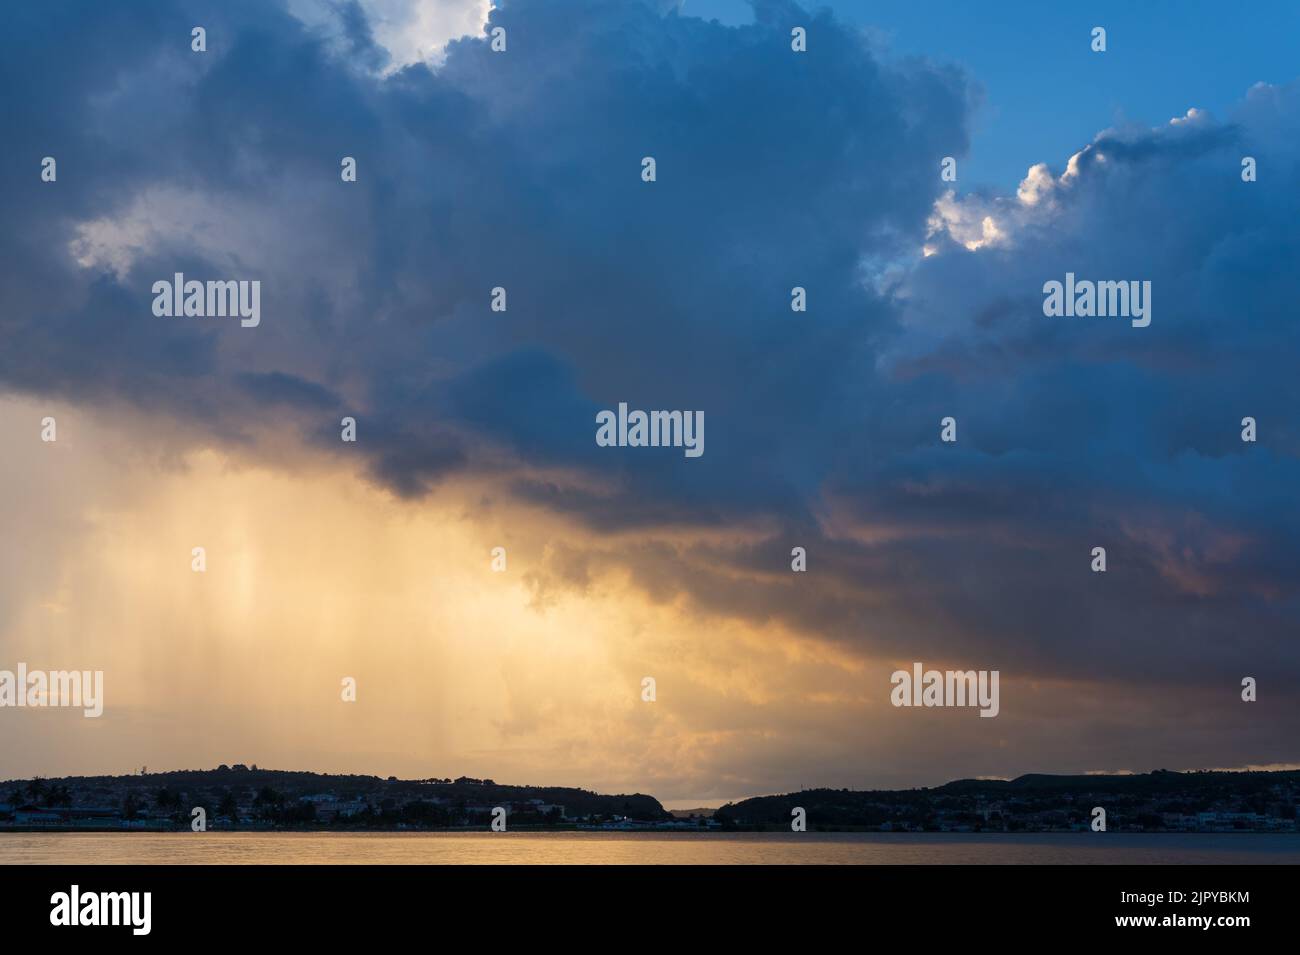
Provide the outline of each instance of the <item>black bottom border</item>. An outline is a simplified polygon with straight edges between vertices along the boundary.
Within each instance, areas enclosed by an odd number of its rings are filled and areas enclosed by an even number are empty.
[[[774,926],[815,940],[846,929],[867,938],[902,928],[915,933],[917,945],[946,940],[971,943],[1028,933],[1048,933],[1054,939],[1130,934],[1149,940],[1199,938],[1226,945],[1248,933],[1284,931],[1295,926],[1294,869],[1289,866],[498,866],[231,866],[8,866],[0,903],[6,941],[28,936],[122,939],[129,944],[157,939],[336,941],[416,934],[449,942],[465,928],[483,940],[492,937],[629,940],[638,933],[683,929],[732,941],[769,941]],[[52,925],[59,892],[70,896],[74,884],[83,906],[87,893],[149,892],[149,934],[137,936],[131,926]]]

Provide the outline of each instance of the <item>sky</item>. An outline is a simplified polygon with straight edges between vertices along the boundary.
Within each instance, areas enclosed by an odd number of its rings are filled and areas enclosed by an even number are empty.
[[[234,765],[646,791],[679,808],[814,786],[894,789],[978,776],[1300,764],[1300,527],[1296,301],[1300,298],[1300,101],[1293,4],[1255,4],[1249,18],[1183,5],[1098,5],[1085,14],[1007,3],[997,18],[954,5],[525,0],[506,2],[142,2],[7,6],[0,15],[0,447],[0,667],[103,670],[105,712],[0,708],[0,779]],[[1000,672],[1000,712],[892,706],[890,676],[914,665]],[[595,415],[618,407],[704,411],[705,453],[598,445]],[[185,277],[261,282],[260,321],[155,315],[153,285]],[[1151,321],[1045,315],[1044,282],[1080,279],[1151,282]],[[807,52],[791,50],[792,27],[807,30]],[[1096,25],[1107,28],[1106,52],[1089,49]]]
[[[1126,121],[1156,126],[1194,107],[1223,117],[1257,81],[1282,86],[1295,78],[1300,45],[1300,5],[1270,1],[1234,11],[1213,0],[1094,0],[1081,4],[1042,3],[1037,0],[1001,0],[995,5],[934,0],[842,0],[803,5],[810,10],[829,8],[842,23],[863,31],[885,54],[921,56],[960,64],[982,88],[984,99],[973,123],[971,147],[959,192],[977,188],[1013,190],[1031,163],[1061,161],[1103,128]],[[682,12],[734,25],[754,22],[753,7],[745,0],[686,0]],[[1076,40],[1099,25],[1108,29],[1108,44],[1104,58]]]

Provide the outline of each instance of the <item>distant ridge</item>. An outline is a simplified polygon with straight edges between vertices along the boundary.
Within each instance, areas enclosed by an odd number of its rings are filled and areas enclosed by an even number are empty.
[[[345,804],[350,812],[365,812],[350,817],[369,826],[383,827],[409,823],[452,826],[465,815],[477,816],[500,804],[522,814],[534,803],[542,814],[559,807],[561,818],[575,819],[624,817],[655,822],[672,818],[655,797],[644,794],[598,794],[581,788],[499,784],[492,780],[466,777],[402,780],[395,777],[260,769],[239,764],[210,770],[180,770],[116,776],[74,776],[35,780],[8,780],[0,783],[0,806],[15,810],[21,806],[71,812],[79,806],[118,807],[130,799],[134,811],[146,817],[162,816],[188,824],[190,807],[202,806],[210,810],[224,803],[239,807],[236,815],[284,825],[313,822],[321,817],[317,809]],[[220,815],[209,810],[210,819]]]
[[[1167,770],[1157,770],[1146,774],[1094,774],[1072,775],[1026,774],[1010,780],[980,779],[955,780],[936,788],[935,792],[983,791],[1055,790],[1086,789],[1090,791],[1125,791],[1131,788],[1144,786],[1159,790],[1177,789],[1192,783],[1199,785],[1211,785],[1256,778],[1300,780],[1300,770],[1262,771],[1207,771],[1179,772]]]
[[[1085,775],[1026,774],[1012,779],[958,779],[937,787],[894,790],[815,789],[749,798],[717,808],[667,812],[657,798],[643,793],[606,795],[572,787],[509,785],[469,777],[420,779],[260,769],[239,764],[210,770],[183,770],[115,776],[81,776],[0,782],[0,827],[110,825],[125,819],[124,827],[188,827],[191,808],[202,805],[216,827],[458,828],[479,826],[495,806],[505,806],[518,825],[620,828],[695,823],[700,828],[790,830],[793,810],[803,809],[809,829],[832,831],[1062,831],[1088,829],[1092,809],[1105,808],[1109,831],[1296,831],[1300,770],[1174,772],[1161,769],[1147,774]]]
[[[862,791],[819,789],[747,799],[720,807],[713,816],[728,828],[789,828],[794,809],[803,808],[810,828],[933,831],[1030,831],[1088,829],[1092,807],[1105,808],[1109,829],[1196,831],[1250,830],[1295,831],[1300,790],[1300,770],[1175,772],[1159,770],[1147,774],[1069,775],[1026,774],[1011,780],[962,778],[934,788],[890,791]]]

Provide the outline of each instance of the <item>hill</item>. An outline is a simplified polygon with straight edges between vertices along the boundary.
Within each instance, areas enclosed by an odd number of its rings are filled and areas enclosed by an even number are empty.
[[[577,788],[502,784],[468,777],[407,780],[369,776],[258,769],[240,764],[209,770],[183,770],[124,776],[73,776],[56,779],[12,780],[0,783],[0,821],[15,823],[21,809],[28,825],[48,817],[51,825],[76,825],[100,817],[109,825],[118,818],[159,828],[189,822],[192,807],[203,806],[214,826],[227,828],[253,825],[379,827],[448,827],[478,824],[500,805],[520,824],[548,824],[614,821],[619,818],[658,823],[671,818],[656,798],[645,794],[601,794]]]
[[[1109,829],[1171,830],[1184,831],[1237,829],[1294,830],[1300,796],[1300,771],[1268,772],[1204,772],[1182,773],[1160,770],[1147,774],[1054,776],[1034,773],[1011,780],[960,779],[938,787],[896,791],[860,791],[821,789],[753,798],[719,808],[714,816],[725,828],[789,828],[794,808],[804,808],[810,829],[881,829],[923,831],[1029,831],[1088,829],[1094,806],[1106,809]]]

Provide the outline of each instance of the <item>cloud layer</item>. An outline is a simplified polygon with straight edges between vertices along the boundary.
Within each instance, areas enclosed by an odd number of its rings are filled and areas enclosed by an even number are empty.
[[[1247,734],[1256,762],[1294,760],[1300,708],[1237,734],[1201,732],[1194,747],[1178,734],[1189,697],[1220,726],[1242,727],[1233,690],[1243,675],[1267,676],[1278,694],[1300,677],[1293,632],[1300,617],[1300,437],[1296,302],[1300,300],[1300,86],[1255,86],[1223,120],[1193,110],[1161,127],[1105,129],[1074,156],[1031,167],[1017,195],[958,194],[938,176],[943,156],[964,157],[980,97],[978,81],[952,65],[883,57],[829,14],[759,1],[753,25],[724,28],[659,3],[507,0],[488,19],[509,37],[504,55],[477,35],[451,41],[438,56],[385,49],[388,26],[417,13],[345,4],[326,16],[244,0],[221,4],[142,2],[126,8],[87,3],[7,10],[0,67],[8,145],[0,156],[0,196],[9,226],[0,236],[0,388],[176,422],[175,453],[212,446],[305,478],[321,467],[353,468],[416,512],[447,484],[488,489],[462,506],[485,521],[498,501],[552,523],[554,545],[539,551],[524,577],[538,608],[626,579],[621,597],[686,614],[706,642],[716,626],[792,635],[866,667],[918,660],[1004,670],[1005,678],[1059,686],[1060,714],[1040,697],[1031,710],[1078,742],[1073,770],[1103,758],[1095,695],[1130,700],[1161,733],[1132,757],[1231,765]],[[640,408],[703,409],[709,426],[705,457],[596,447],[595,413],[623,401]],[[262,281],[262,325],[153,317],[150,286],[173,275]],[[1153,324],[1043,316],[1042,284],[1065,275],[1153,282]],[[766,725],[774,750],[733,771],[737,787],[782,779],[756,765],[794,759],[810,738],[847,734],[863,712],[846,704],[804,730]],[[763,714],[742,704],[710,717],[702,693],[691,731],[706,734]],[[1056,746],[1005,704],[1025,752]],[[340,416],[358,418],[358,444],[338,442]],[[809,53],[790,53],[790,26],[808,28]],[[808,548],[809,573],[790,573],[790,547]],[[40,157],[57,157],[58,183],[39,182]],[[842,740],[823,753],[827,767],[858,751]],[[1108,548],[1108,574],[1088,571],[1092,547]],[[207,27],[208,53],[189,51],[192,26]],[[957,418],[958,443],[939,442],[939,420]],[[448,7],[447,37],[476,15]],[[1238,438],[1245,415],[1260,422],[1258,444]],[[340,182],[341,157],[357,158],[358,182]],[[790,311],[791,287],[807,289],[808,312]],[[1258,182],[1241,181],[1241,157],[1257,159]],[[642,157],[657,159],[657,182],[640,180]],[[488,307],[495,286],[508,289],[508,311]]]

